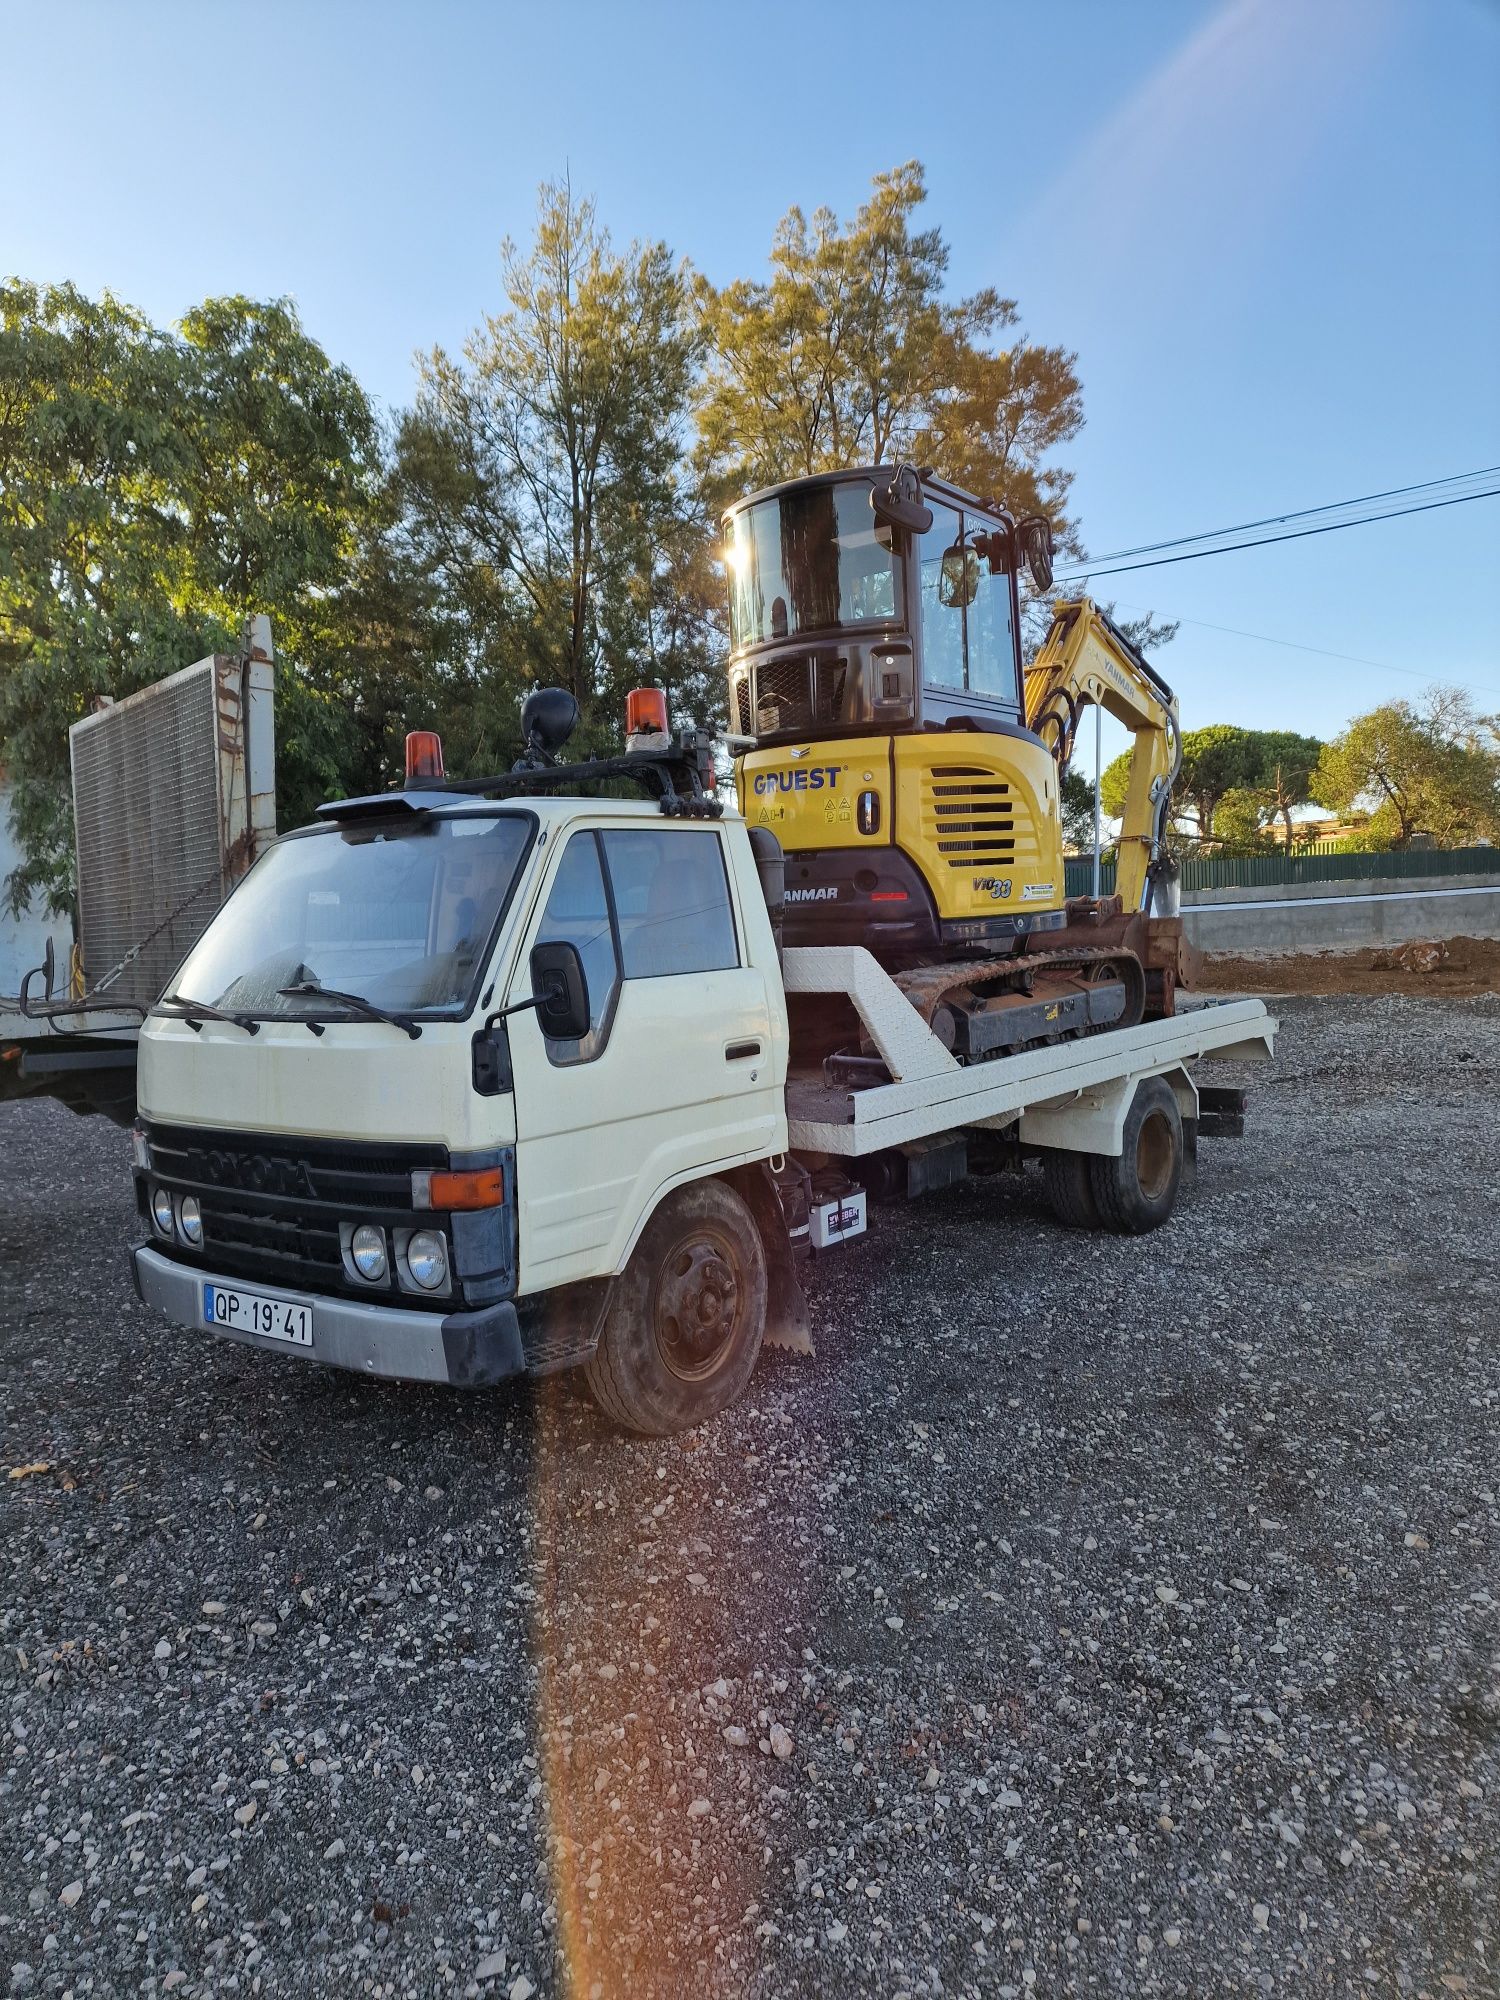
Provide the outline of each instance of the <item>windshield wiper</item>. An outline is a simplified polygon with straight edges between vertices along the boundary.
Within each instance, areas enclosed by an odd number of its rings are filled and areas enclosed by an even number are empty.
[[[171,1007],[180,1010],[182,1016],[195,1033],[200,1033],[203,1019],[208,1019],[225,1022],[239,1027],[252,1036],[259,1032],[260,1023],[246,1015],[222,1010],[212,1005],[175,993],[162,995],[154,1005],[158,1008]]]
[[[400,1027],[412,1039],[420,1038],[422,1030],[409,1016],[384,1009],[363,996],[339,989],[329,988],[309,979],[278,989],[281,997],[320,998],[345,1006],[366,1017]]]

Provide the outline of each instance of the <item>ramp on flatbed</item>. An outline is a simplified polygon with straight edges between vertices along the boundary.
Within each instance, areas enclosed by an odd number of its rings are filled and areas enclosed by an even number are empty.
[[[953,1059],[868,951],[859,947],[788,948],[782,972],[787,993],[843,995],[850,999],[894,1080],[851,1089],[793,1069],[787,1088],[790,1145],[798,1149],[854,1158],[968,1126],[1006,1127],[1025,1117],[1032,1129],[1021,1134],[1039,1144],[1081,1145],[1082,1150],[1110,1151],[1109,1133],[1118,1126],[1123,1090],[1145,1076],[1186,1072],[1185,1065],[1204,1058],[1256,1060],[1270,1056],[1277,1024],[1257,998],[1205,1004],[1166,1019],[964,1067]]]

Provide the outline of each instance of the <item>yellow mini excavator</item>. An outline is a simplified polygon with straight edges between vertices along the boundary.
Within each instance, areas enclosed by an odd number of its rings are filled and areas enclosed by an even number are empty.
[[[1165,834],[1181,746],[1176,698],[1126,635],[1087,598],[1058,604],[1044,646],[1023,670],[1019,573],[1023,561],[1040,590],[1052,584],[1052,536],[1045,518],[1021,519],[912,467],[861,469],[797,479],[750,496],[725,514],[725,555],[731,582],[730,728],[736,738],[739,799],[749,826],[774,833],[786,855],[785,937],[788,944],[859,944],[872,950],[959,1059],[977,1061],[1174,1011],[1175,986],[1189,971]],[[1083,710],[1096,702],[1133,731],[1129,794],[1120,834],[1116,897],[1067,899],[1059,797]]]

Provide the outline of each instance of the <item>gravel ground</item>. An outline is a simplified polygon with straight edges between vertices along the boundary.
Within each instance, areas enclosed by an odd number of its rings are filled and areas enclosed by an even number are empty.
[[[568,1383],[465,1395],[359,1381],[173,1331],[135,1304],[124,1271],[132,1220],[123,1134],[43,1105],[4,1111],[1,1641],[0,1976],[14,1992],[722,1995],[1497,1993],[1497,1541],[1496,1162],[1500,1155],[1500,1000],[1341,999],[1288,1001],[1279,1063],[1262,1073],[1247,1139],[1204,1146],[1203,1177],[1168,1230],[1139,1242],[1071,1237],[1054,1227],[1031,1180],[980,1183],[897,1212],[815,1276],[816,1362],[768,1353],[745,1405],[708,1430],[663,1446],[608,1435]]]

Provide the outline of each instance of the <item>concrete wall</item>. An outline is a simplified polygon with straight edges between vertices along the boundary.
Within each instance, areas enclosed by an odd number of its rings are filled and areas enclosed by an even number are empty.
[[[8,914],[6,904],[8,875],[20,864],[21,854],[11,826],[7,788],[0,781],[0,997],[17,996],[24,973],[41,964],[49,932],[55,939],[58,989],[65,992],[72,933],[66,919],[48,919],[33,910],[16,919]]]
[[[1493,875],[1320,882],[1197,891],[1182,896],[1186,936],[1202,950],[1245,956],[1350,951],[1420,939],[1464,935],[1500,939],[1500,869]]]

